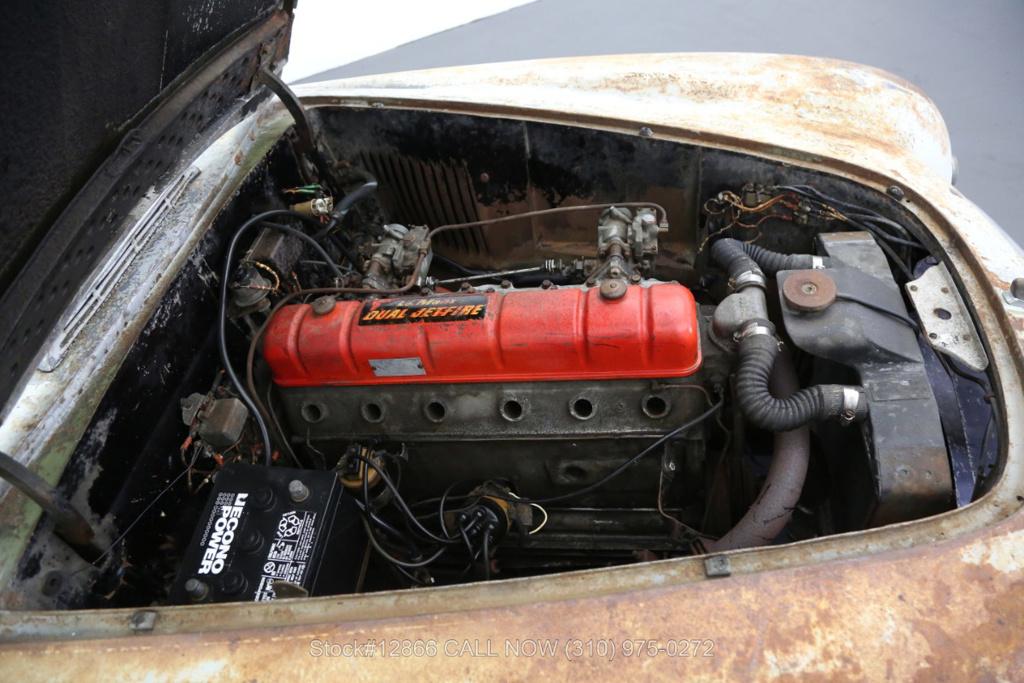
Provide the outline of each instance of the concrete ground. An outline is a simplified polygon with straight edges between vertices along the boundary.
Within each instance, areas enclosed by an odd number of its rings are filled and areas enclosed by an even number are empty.
[[[541,0],[518,8],[418,40],[371,57],[312,76],[305,81],[444,66],[549,57],[619,53],[690,51],[746,51],[824,56],[858,62],[886,69],[918,85],[934,99],[945,117],[959,164],[959,188],[1018,240],[1024,244],[1024,223],[1015,207],[1024,177],[1024,4],[1019,0],[900,0],[787,0],[783,2],[760,2],[753,0],[706,0],[698,3],[679,0]]]

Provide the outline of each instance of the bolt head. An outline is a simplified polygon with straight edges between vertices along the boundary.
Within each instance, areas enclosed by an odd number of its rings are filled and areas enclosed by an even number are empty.
[[[251,493],[248,500],[257,508],[263,510],[270,509],[274,504],[274,492],[268,487],[261,487]]]
[[[291,500],[296,503],[302,502],[308,499],[310,495],[310,489],[301,481],[296,479],[290,481],[288,485],[288,493]]]
[[[245,577],[238,571],[230,571],[224,575],[221,581],[221,588],[224,593],[229,594],[234,594],[242,592],[245,588],[247,584]]]
[[[617,279],[605,279],[600,286],[600,292],[603,298],[610,299],[618,299],[625,295],[626,291],[626,285],[624,281]]]
[[[315,315],[325,315],[331,312],[334,308],[336,304],[335,298],[330,296],[323,296],[314,300],[311,305],[312,310]]]
[[[893,185],[887,188],[887,193],[893,198],[897,200],[902,200],[906,196],[902,188],[896,185]]]
[[[186,581],[184,588],[186,593],[191,600],[198,601],[203,599],[209,594],[209,588],[207,584],[196,578],[191,578]]]
[[[129,621],[129,625],[132,630],[136,632],[148,632],[154,629],[158,613],[154,610],[139,610],[132,615]]]
[[[64,583],[64,576],[62,572],[58,570],[52,570],[45,575],[41,591],[45,595],[52,597],[59,592]]]
[[[1016,299],[1024,299],[1024,277],[1020,277],[1013,280],[1010,287],[1010,292]]]

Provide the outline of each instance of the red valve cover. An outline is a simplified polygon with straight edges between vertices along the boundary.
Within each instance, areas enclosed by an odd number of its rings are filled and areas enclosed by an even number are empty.
[[[289,387],[332,385],[538,381],[683,377],[693,374],[700,367],[701,355],[696,305],[690,290],[676,283],[660,283],[649,286],[629,286],[624,297],[612,300],[602,298],[597,288],[583,288],[415,296],[363,302],[341,300],[327,314],[317,315],[310,304],[285,306],[274,316],[264,335],[264,353],[276,384]]]

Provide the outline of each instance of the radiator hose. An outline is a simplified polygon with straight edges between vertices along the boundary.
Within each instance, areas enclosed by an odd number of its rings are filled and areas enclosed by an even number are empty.
[[[704,542],[704,549],[708,553],[769,544],[779,535],[789,522],[800,497],[807,474],[810,455],[810,429],[805,425],[792,430],[776,432],[774,436],[774,452],[768,473],[759,495],[740,521],[722,537],[714,541]],[[785,398],[794,394],[798,388],[797,378],[788,354],[782,352],[776,360],[771,376],[771,391]]]
[[[741,273],[754,270],[758,273],[772,275],[784,270],[801,270],[830,267],[830,258],[808,254],[783,254],[749,243],[730,238],[721,238],[712,245],[711,252],[713,259],[728,272],[730,277],[734,279]]]
[[[770,389],[770,379],[780,353],[780,349],[771,324],[763,320],[751,320],[739,331],[739,366],[736,382],[736,397],[740,408],[749,421],[756,426],[776,432],[793,430],[812,421],[838,417],[848,422],[866,417],[866,401],[861,388],[841,385],[816,385],[802,389],[785,398],[775,398]]]
[[[734,340],[738,343],[739,364],[736,386],[737,401],[743,413],[754,426],[777,432],[793,430],[811,421],[839,417],[848,423],[867,416],[867,402],[862,388],[842,385],[817,385],[800,390],[785,398],[776,398],[770,390],[769,381],[779,353],[779,342],[773,325],[767,319],[767,306],[764,294],[766,273],[773,274],[780,270],[822,268],[828,265],[828,259],[806,254],[785,255],[729,238],[723,238],[712,244],[711,257],[725,269],[735,290],[752,290],[744,292],[737,291],[733,296],[743,296],[747,299],[741,310],[743,315],[735,329]]]
[[[799,270],[828,267],[830,260],[826,257],[807,254],[783,254],[769,250],[754,244],[733,240],[729,242],[736,242],[743,251],[769,276],[785,270]]]

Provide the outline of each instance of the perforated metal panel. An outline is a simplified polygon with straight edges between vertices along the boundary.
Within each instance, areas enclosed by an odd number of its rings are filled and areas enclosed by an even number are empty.
[[[215,121],[224,116],[250,88],[260,64],[260,47],[276,45],[288,36],[289,22],[285,15],[275,15],[249,38],[227,46],[209,64],[181,86],[122,138],[117,148],[92,176],[45,233],[31,257],[3,293],[0,310],[0,401],[8,398],[42,346],[45,339],[99,259],[108,250],[116,237],[129,227],[124,219],[148,189],[158,186],[182,161],[188,147],[198,142]]]

